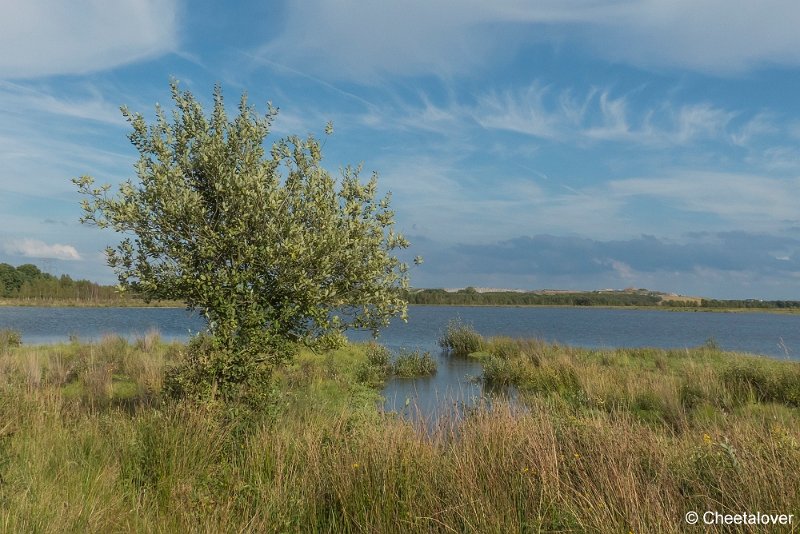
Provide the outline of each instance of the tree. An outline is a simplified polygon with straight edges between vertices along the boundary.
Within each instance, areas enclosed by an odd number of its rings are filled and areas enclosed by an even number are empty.
[[[84,196],[82,221],[125,234],[118,246],[106,248],[108,264],[115,270],[122,290],[132,290],[148,299],[177,299],[206,316],[216,355],[203,360],[207,376],[218,385],[245,381],[255,367],[275,364],[286,341],[310,343],[340,335],[345,328],[379,329],[394,315],[406,315],[406,304],[399,291],[408,286],[407,268],[392,253],[409,245],[405,238],[394,230],[394,215],[390,208],[390,196],[377,200],[377,174],[363,184],[359,175],[362,168],[344,167],[339,181],[321,166],[321,144],[314,136],[281,138],[272,144],[268,154],[264,145],[277,110],[269,103],[267,113],[259,116],[243,94],[236,118],[228,119],[220,87],[214,88],[212,113],[207,117],[199,101],[173,81],[170,86],[175,107],[170,121],[158,105],[154,124],[148,125],[143,116],[121,108],[132,129],[129,138],[140,154],[135,168],[138,180],[123,182],[114,196],[107,185],[97,187],[88,175],[73,180]],[[325,134],[333,133],[329,123]]]
[[[17,267],[16,266],[16,270],[20,275],[23,282],[30,282],[38,278],[44,277],[46,275],[38,267],[32,264],[24,264]]]
[[[9,297],[13,295],[20,287],[23,281],[21,275],[12,265],[5,263],[0,263],[0,284],[2,284],[3,290],[2,296]]]

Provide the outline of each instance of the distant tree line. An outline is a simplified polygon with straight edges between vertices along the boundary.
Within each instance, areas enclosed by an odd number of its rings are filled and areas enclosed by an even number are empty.
[[[95,301],[124,300],[122,296],[117,293],[114,286],[102,285],[84,279],[74,280],[68,275],[55,276],[42,271],[36,266],[32,264],[25,264],[15,267],[6,263],[0,263],[0,297],[16,299],[35,299]]]
[[[800,301],[778,300],[721,300],[715,299],[687,300],[663,300],[659,294],[641,291],[636,292],[618,291],[603,291],[558,293],[506,292],[479,292],[471,287],[454,292],[449,292],[442,289],[427,289],[407,292],[406,297],[410,304],[439,305],[513,305],[523,306],[527,305],[574,306],[659,306],[675,308],[700,308],[719,309],[723,308],[768,309],[800,309]]]
[[[701,307],[710,308],[742,308],[765,309],[796,309],[800,308],[800,301],[780,300],[756,300],[752,299],[742,300],[728,300],[702,299],[701,303]]]
[[[409,304],[430,305],[461,305],[528,306],[532,305],[551,306],[656,306],[675,308],[690,308],[723,309],[729,308],[752,309],[800,309],[800,301],[790,300],[761,300],[751,299],[729,300],[716,299],[686,300],[662,300],[658,293],[617,291],[601,291],[545,293],[519,292],[479,292],[475,288],[469,287],[455,292],[442,289],[404,290],[403,295]],[[119,294],[115,286],[103,285],[84,279],[73,280],[69,275],[56,276],[42,271],[34,264],[25,264],[15,267],[6,263],[0,263],[0,298],[35,300],[63,300],[89,302],[128,301],[137,297],[132,294]]]
[[[588,306],[653,306],[658,305],[661,299],[657,295],[637,293],[619,292],[596,292],[550,293],[546,294],[522,292],[478,292],[471,287],[457,292],[448,292],[442,289],[427,289],[407,293],[408,304],[449,305],[539,305]]]

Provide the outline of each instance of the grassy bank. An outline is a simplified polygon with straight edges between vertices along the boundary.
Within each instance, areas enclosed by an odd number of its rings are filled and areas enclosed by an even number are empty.
[[[123,307],[137,308],[142,307],[184,308],[185,304],[178,301],[152,301],[147,303],[142,300],[133,298],[84,299],[69,298],[25,297],[17,298],[0,298],[0,307],[69,307],[92,308]]]
[[[277,376],[270,402],[258,413],[218,410],[165,401],[161,396],[163,370],[180,359],[183,346],[163,343],[153,333],[133,343],[111,337],[95,344],[0,348],[0,529],[7,532],[224,532],[681,532],[686,511],[800,513],[800,371],[798,364],[726,354],[710,346],[688,351],[633,350],[585,351],[527,340],[469,338],[458,346],[485,362],[487,385],[515,388],[520,402],[473,409],[464,420],[445,422],[429,434],[396,417],[378,412],[378,385],[392,366],[386,354],[373,346],[355,345],[322,354],[303,352]]]

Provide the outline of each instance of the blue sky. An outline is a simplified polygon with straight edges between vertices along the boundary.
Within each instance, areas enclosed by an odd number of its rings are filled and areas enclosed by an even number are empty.
[[[381,190],[392,191],[398,224],[426,263],[412,271],[412,284],[419,287],[598,288],[640,287],[722,298],[800,299],[800,31],[800,4],[792,1],[732,2],[728,0],[508,0],[239,2],[122,0],[116,2],[27,0],[0,6],[0,262],[37,264],[49,271],[113,283],[102,252],[115,234],[79,225],[79,197],[69,179],[86,173],[111,184],[132,176],[136,154],[126,137],[128,129],[117,108],[122,104],[151,117],[155,103],[169,104],[169,78],[173,77],[207,103],[217,82],[233,107],[244,90],[262,111],[270,100],[281,110],[273,135],[320,133],[332,119],[337,133],[325,143],[325,162],[331,171],[351,162],[379,172]]]

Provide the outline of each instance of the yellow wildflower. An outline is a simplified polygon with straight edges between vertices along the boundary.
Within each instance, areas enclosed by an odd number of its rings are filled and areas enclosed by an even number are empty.
[[[706,434],[703,435],[703,440],[706,445],[711,445],[712,443],[712,439],[710,435],[706,433]]]

